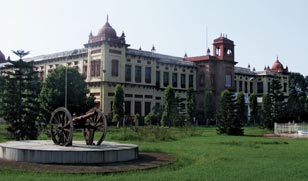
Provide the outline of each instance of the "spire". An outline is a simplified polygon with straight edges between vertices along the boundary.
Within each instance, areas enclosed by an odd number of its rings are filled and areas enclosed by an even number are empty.
[[[210,55],[210,50],[211,49],[207,48],[207,55]]]
[[[186,52],[185,51],[184,58],[188,57]]]
[[[89,38],[92,38],[93,36],[92,31],[90,31]]]
[[[142,49],[140,45],[139,49],[141,52]]]
[[[151,51],[151,52],[155,52],[156,50],[154,44],[153,45]]]
[[[248,68],[250,69],[250,64],[248,64]]]
[[[109,22],[109,18],[107,13],[107,24]]]

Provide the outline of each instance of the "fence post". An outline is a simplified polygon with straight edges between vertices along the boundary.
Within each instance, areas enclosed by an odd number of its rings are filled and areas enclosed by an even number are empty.
[[[274,134],[277,135],[278,133],[277,127],[277,123],[275,121],[274,126]]]

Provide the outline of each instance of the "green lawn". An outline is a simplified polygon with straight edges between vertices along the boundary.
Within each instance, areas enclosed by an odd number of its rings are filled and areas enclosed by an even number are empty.
[[[141,139],[134,133],[128,130],[124,133],[122,129],[111,128],[108,133],[107,140],[117,141],[138,144],[141,151],[155,151],[167,153],[177,158],[176,162],[168,166],[149,170],[121,173],[101,175],[102,174],[71,174],[49,173],[39,173],[11,170],[8,169],[0,170],[0,180],[94,180],[194,180],[307,180],[308,176],[308,140],[304,139],[284,139],[262,138],[265,131],[258,128],[245,128],[245,136],[229,136],[217,135],[214,128],[201,128],[194,129],[172,128],[163,130],[163,134],[166,134],[169,141],[159,141],[151,139]],[[74,135],[74,139],[82,139],[80,131]],[[127,140],[130,135],[133,140]],[[0,133],[0,140],[4,139]],[[43,135],[39,138],[46,138]]]

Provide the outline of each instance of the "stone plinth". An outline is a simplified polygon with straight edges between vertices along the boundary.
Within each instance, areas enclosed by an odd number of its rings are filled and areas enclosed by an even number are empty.
[[[104,163],[119,162],[133,160],[138,158],[138,146],[131,144],[122,144],[114,142],[104,142],[99,146],[92,146],[86,145],[84,141],[74,141],[73,146],[67,147],[60,146],[56,145],[51,141],[43,140],[32,140],[28,141],[13,141],[2,143],[0,143],[0,158],[2,159],[25,162],[44,163],[71,164],[95,164]]]

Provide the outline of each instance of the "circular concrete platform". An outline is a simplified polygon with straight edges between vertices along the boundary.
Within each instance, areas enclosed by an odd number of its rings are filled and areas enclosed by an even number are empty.
[[[13,141],[2,143],[0,143],[0,158],[8,160],[17,161],[28,162],[41,163],[76,164],[91,164],[106,163],[119,162],[133,160],[138,158],[138,146],[131,144],[122,144],[114,142],[104,142],[99,146],[90,146],[85,144],[84,141],[74,141],[73,146],[67,147],[60,146],[56,145],[51,141],[47,140],[30,140],[28,141]]]

